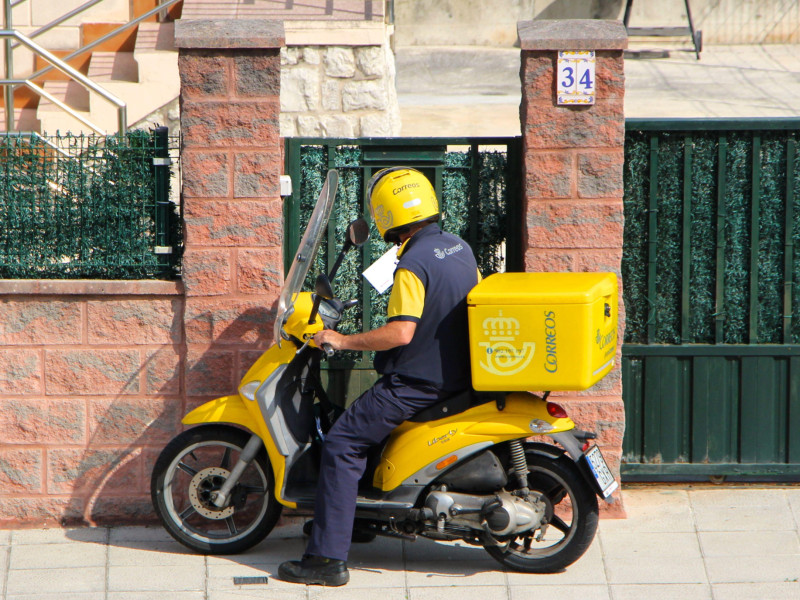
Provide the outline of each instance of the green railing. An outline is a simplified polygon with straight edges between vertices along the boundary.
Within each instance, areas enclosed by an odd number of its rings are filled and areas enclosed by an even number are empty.
[[[396,165],[413,166],[426,174],[433,184],[443,212],[442,228],[465,238],[474,250],[483,274],[520,268],[519,158],[520,138],[462,138],[322,139],[288,138],[286,142],[286,164],[294,186],[293,194],[286,202],[285,258],[290,261],[325,178],[328,169],[337,168],[340,177],[339,190],[326,246],[305,287],[312,290],[315,274],[330,268],[344,238],[344,230],[349,221],[366,213],[364,185],[377,170]],[[359,310],[354,308],[340,326],[341,331],[351,333],[379,326],[384,323],[388,294],[378,295],[360,274],[389,248],[371,224],[371,239],[359,253],[351,252],[344,262],[334,285],[337,295],[345,299],[356,298],[362,300]],[[337,359],[324,365],[336,396],[353,399],[374,380],[370,353],[337,353]]]
[[[626,311],[626,332],[623,350],[623,382],[627,427],[625,438],[623,475],[641,477],[728,475],[800,476],[800,337],[800,253],[793,242],[800,238],[800,119],[757,119],[753,120],[628,120],[626,124],[625,168],[625,230],[622,268]]]
[[[43,137],[36,134],[8,134],[0,137],[0,278],[21,279],[171,279],[179,274],[180,221],[176,205],[170,199],[171,164],[177,155],[177,140],[168,137],[166,128],[158,128],[155,132],[133,131],[121,136],[66,135]]]

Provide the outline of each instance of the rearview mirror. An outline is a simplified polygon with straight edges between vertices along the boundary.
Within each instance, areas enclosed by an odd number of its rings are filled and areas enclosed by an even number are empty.
[[[334,295],[330,281],[327,275],[323,273],[318,275],[315,284],[315,291],[318,296],[327,300],[332,299]]]
[[[369,238],[369,226],[365,219],[359,218],[349,223],[347,231],[347,238],[352,245],[359,247],[363,245]]]

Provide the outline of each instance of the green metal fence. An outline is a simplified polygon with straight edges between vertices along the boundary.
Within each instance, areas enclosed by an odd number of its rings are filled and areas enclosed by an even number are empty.
[[[44,137],[34,134],[8,134],[0,137],[0,278],[29,279],[69,279],[73,278],[122,279],[175,278],[179,271],[180,219],[175,204],[170,201],[171,164],[177,155],[177,139],[168,137],[166,127],[152,131],[132,131],[123,136],[63,135]]]
[[[767,120],[688,120],[630,121],[626,122],[625,169],[625,231],[622,267],[626,310],[626,332],[623,350],[623,384],[627,426],[624,444],[623,473],[627,478],[701,475],[800,476],[800,329],[800,255],[793,242],[800,237],[800,119]]]
[[[412,166],[424,172],[434,185],[443,213],[443,228],[464,238],[473,247],[483,275],[502,270],[519,270],[521,263],[520,241],[519,166],[520,138],[461,138],[331,139],[287,138],[285,150],[287,170],[291,177],[294,189],[285,206],[285,257],[288,262],[293,256],[328,169],[335,168],[339,173],[339,188],[326,246],[305,287],[312,290],[315,274],[330,268],[344,238],[344,231],[350,220],[366,214],[364,185],[377,170],[394,165]],[[340,331],[351,334],[384,324],[388,294],[378,295],[360,274],[388,249],[371,223],[371,239],[358,253],[352,251],[343,264],[334,286],[337,295],[345,299],[356,298],[361,299],[360,308],[354,308],[340,326]],[[370,353],[337,353],[337,358],[324,365],[323,376],[334,398],[354,399],[375,380]]]

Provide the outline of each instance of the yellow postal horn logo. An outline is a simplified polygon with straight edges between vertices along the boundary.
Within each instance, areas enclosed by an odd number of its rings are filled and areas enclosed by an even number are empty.
[[[517,339],[520,333],[519,322],[516,318],[503,317],[501,310],[498,316],[485,318],[482,324],[484,336],[488,337],[489,342],[479,342],[479,346],[485,349],[484,359],[480,361],[480,366],[490,373],[500,376],[510,376],[518,373],[526,368],[530,363],[534,355],[535,345],[532,341],[519,343]]]

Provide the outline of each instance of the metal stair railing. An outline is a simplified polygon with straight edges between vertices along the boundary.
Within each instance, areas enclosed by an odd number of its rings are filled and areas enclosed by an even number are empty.
[[[117,107],[118,119],[118,132],[123,135],[127,130],[127,106],[125,102],[115,96],[56,56],[15,30],[0,30],[0,38],[6,39],[6,49],[10,46],[10,40],[15,39],[49,62],[55,68],[99,95]],[[10,77],[0,80],[0,85],[5,86],[6,131],[14,131],[14,111],[13,90],[20,86],[26,86],[37,94],[46,98],[95,131],[103,135],[107,133],[67,105],[50,94],[33,82],[32,78],[22,79],[14,79]],[[14,58],[7,56],[6,61],[7,72],[14,69],[10,64]]]
[[[95,131],[104,134],[105,132],[87,119],[37,85],[32,81],[55,68],[97,93],[102,97],[118,107],[118,133],[125,133],[127,129],[127,112],[125,102],[115,96],[69,65],[68,61],[87,52],[154,15],[158,14],[161,19],[165,18],[167,9],[181,0],[159,0],[156,7],[81,48],[60,59],[37,44],[32,39],[104,0],[90,0],[54,20],[26,36],[14,30],[12,24],[12,9],[28,0],[4,0],[4,29],[0,31],[0,35],[5,41],[5,77],[0,83],[4,88],[6,123],[6,130],[14,131],[14,107],[13,96],[14,90],[21,86],[27,87],[39,95],[46,98]],[[23,45],[47,60],[51,64],[23,79],[15,79],[13,75],[13,49]],[[19,41],[15,44],[11,43],[14,38]]]
[[[147,12],[126,23],[121,25],[107,34],[65,56],[62,60],[68,61],[89,51],[123,32],[136,26],[143,21],[154,15],[158,14],[167,9],[181,0],[159,0],[159,5]],[[51,70],[53,66],[41,68],[28,78],[33,79],[41,76]]]

